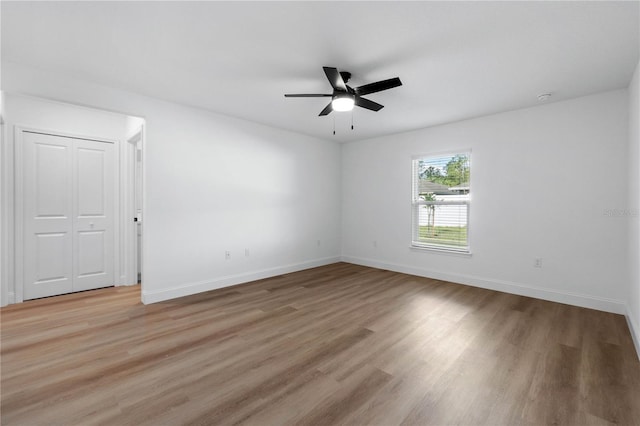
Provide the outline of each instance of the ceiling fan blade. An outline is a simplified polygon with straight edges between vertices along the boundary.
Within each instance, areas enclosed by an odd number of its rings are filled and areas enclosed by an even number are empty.
[[[334,95],[330,94],[286,94],[283,96],[288,97],[330,97]]]
[[[355,96],[355,105],[357,105],[363,108],[375,111],[378,111],[384,107],[383,105],[377,103],[359,96]]]
[[[368,84],[358,87],[354,89],[357,95],[365,95],[397,87],[402,85],[402,83],[398,77],[390,79],[384,80]]]
[[[323,116],[327,115],[333,111],[332,104],[331,102],[320,112],[319,116]]]
[[[330,83],[334,90],[347,91],[346,85],[344,82],[342,77],[336,68],[330,67],[323,67],[325,73]]]

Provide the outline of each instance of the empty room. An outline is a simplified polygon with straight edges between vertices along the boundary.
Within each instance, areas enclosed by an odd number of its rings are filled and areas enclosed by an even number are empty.
[[[287,1],[1,1],[0,104],[0,421],[2,425],[599,425],[640,425],[640,1],[388,2]]]

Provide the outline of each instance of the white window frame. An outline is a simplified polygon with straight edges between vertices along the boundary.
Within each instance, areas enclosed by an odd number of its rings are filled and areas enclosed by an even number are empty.
[[[425,154],[412,156],[411,161],[412,173],[411,177],[412,187],[412,195],[411,210],[412,214],[411,235],[411,248],[415,249],[457,254],[471,255],[471,229],[470,225],[471,209],[471,191],[469,191],[469,199],[462,201],[428,201],[424,200],[419,197],[418,179],[417,176],[418,172],[417,168],[419,160],[424,160],[430,158],[464,155],[468,156],[470,173],[469,188],[472,188],[471,182],[473,173],[471,164],[472,162],[471,149],[462,149],[460,150]],[[466,205],[467,209],[467,245],[462,247],[449,246],[440,244],[426,243],[418,241],[419,227],[419,210],[421,206],[427,206],[430,205]]]

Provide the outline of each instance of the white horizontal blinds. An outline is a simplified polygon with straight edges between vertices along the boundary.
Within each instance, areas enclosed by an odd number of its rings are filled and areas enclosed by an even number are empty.
[[[412,204],[413,216],[413,232],[412,245],[419,247],[424,247],[465,252],[469,252],[468,235],[470,188],[470,153],[464,152],[445,155],[427,156],[413,159],[413,200]]]

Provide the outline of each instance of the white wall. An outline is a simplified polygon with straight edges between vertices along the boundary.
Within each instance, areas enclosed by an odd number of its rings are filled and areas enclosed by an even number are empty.
[[[35,97],[5,93],[4,97],[5,117],[9,137],[13,139],[14,126],[36,127],[40,129],[58,131],[109,139],[124,139],[127,134],[128,119],[126,115],[68,104]]]
[[[3,90],[14,93],[23,93],[140,116],[146,119],[144,166],[145,211],[143,241],[143,301],[152,302],[336,261],[340,253],[340,146],[335,143],[309,137],[82,81],[21,65],[3,62]],[[231,260],[225,260],[226,250],[231,251]],[[249,249],[249,256],[245,258],[245,249]]]
[[[627,205],[627,90],[619,90],[410,132],[346,144],[343,148],[343,256],[347,261],[579,305],[623,313],[627,279],[627,227],[624,219],[607,216],[606,211]],[[470,239],[472,256],[442,254],[409,248],[411,237],[411,155],[450,152],[472,148]],[[542,269],[533,268],[534,258],[543,258]]]
[[[629,283],[629,289],[627,297],[628,311],[627,315],[635,340],[637,350],[640,357],[640,225],[640,122],[640,62],[639,62],[629,87],[629,129],[628,176],[629,188],[627,209],[628,213],[626,217],[629,223],[628,239]]]

